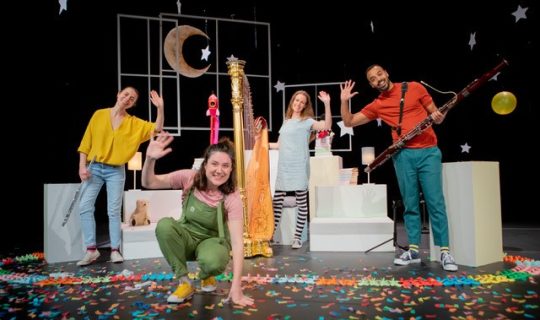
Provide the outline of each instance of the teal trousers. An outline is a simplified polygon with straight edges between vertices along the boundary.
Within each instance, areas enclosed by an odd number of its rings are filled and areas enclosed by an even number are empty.
[[[420,191],[423,192],[426,203],[435,246],[449,246],[448,226],[448,222],[442,185],[442,156],[438,147],[430,147],[432,148],[414,149],[403,149],[393,156],[393,161],[399,187],[404,205],[404,221],[409,243],[419,245],[421,241],[421,231],[422,225],[420,207]]]

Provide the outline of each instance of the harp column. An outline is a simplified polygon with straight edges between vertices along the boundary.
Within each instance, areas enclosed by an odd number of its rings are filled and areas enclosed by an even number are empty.
[[[243,68],[244,70],[245,61],[235,59],[227,61],[228,73],[231,79],[231,88],[232,96],[231,101],[233,108],[233,119],[234,137],[236,173],[238,188],[241,196],[243,207],[243,220],[244,256],[252,256],[250,251],[251,245],[245,242],[249,240],[247,232],[248,223],[247,218],[247,201],[245,187],[244,151],[243,124],[243,100],[242,91],[243,93],[242,81],[244,74]]]

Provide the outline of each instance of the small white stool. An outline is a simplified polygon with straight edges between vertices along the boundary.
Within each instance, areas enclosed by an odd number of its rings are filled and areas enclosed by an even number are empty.
[[[296,213],[297,215],[296,198],[293,196],[286,196],[284,200],[282,214],[280,222],[275,230],[273,240],[276,245],[291,245],[294,239],[294,235],[296,227]],[[307,220],[302,233],[301,240],[304,243],[308,240],[308,230],[309,224]]]

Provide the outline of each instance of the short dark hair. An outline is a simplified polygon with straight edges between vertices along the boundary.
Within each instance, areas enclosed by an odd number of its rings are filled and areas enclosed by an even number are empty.
[[[384,69],[381,65],[377,64],[373,64],[371,65],[366,69],[365,74],[367,75],[368,72],[372,69],[376,67],[379,67],[384,70]]]

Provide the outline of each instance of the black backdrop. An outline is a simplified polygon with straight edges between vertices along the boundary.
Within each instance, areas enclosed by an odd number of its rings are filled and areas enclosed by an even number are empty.
[[[394,81],[423,80],[445,90],[458,91],[505,58],[511,63],[498,77],[498,81],[491,81],[453,109],[444,123],[436,128],[444,161],[498,161],[500,165],[502,216],[505,223],[538,223],[540,219],[536,211],[536,171],[531,153],[534,149],[538,114],[533,88],[538,86],[533,70],[537,70],[537,38],[532,35],[538,18],[534,2],[508,0],[498,4],[448,1],[444,3],[416,1],[355,3],[353,9],[350,1],[334,1],[316,6],[306,1],[295,2],[293,9],[288,1],[232,1],[226,2],[202,1],[182,1],[182,14],[261,21],[271,23],[272,77],[288,84],[343,81],[353,79],[360,94],[353,101],[353,112],[377,95],[364,78],[364,69],[374,62],[385,65]],[[120,13],[157,17],[160,12],[176,13],[178,8],[174,0],[162,1],[81,1],[69,0],[66,11],[59,14],[59,2],[51,1],[26,9],[32,18],[17,23],[9,32],[18,46],[7,64],[13,75],[7,94],[16,100],[9,112],[10,120],[21,129],[9,135],[6,145],[7,174],[15,174],[18,178],[8,180],[8,201],[25,196],[20,209],[8,215],[6,226],[25,236],[8,236],[3,232],[3,247],[25,246],[42,251],[43,227],[43,184],[78,182],[78,155],[76,150],[88,121],[95,108],[114,105],[117,86],[116,16]],[[354,129],[352,152],[336,153],[343,157],[344,167],[361,166],[360,147],[370,145],[380,152],[390,143],[388,127],[378,127],[375,122]],[[159,162],[159,170],[166,171],[191,166],[193,159],[202,153],[208,133],[185,133],[172,144],[176,152]],[[502,90],[514,92],[519,104],[513,113],[503,116],[494,113],[489,102],[494,95]],[[389,162],[371,174],[373,182],[388,184],[389,201],[399,198],[392,166]],[[519,6],[527,8],[526,19],[517,20],[512,14]],[[272,109],[276,128],[282,118],[281,105]],[[332,112],[339,115],[339,96],[333,95]],[[17,31],[20,24],[30,22],[34,32]],[[433,94],[439,106],[446,102],[446,96]],[[475,33],[477,42],[471,51],[469,43],[471,33]],[[469,153],[463,153],[460,146],[466,143],[472,147]],[[225,113],[230,104],[221,101],[221,111]],[[128,172],[126,189],[131,187],[132,175]],[[277,130],[273,130],[270,139],[277,140]],[[105,218],[104,211],[97,214]]]

